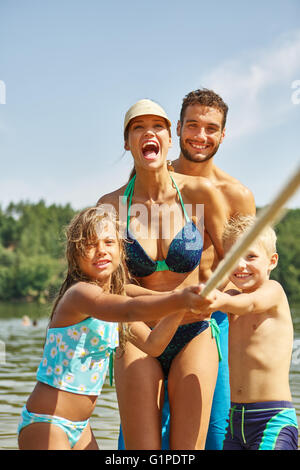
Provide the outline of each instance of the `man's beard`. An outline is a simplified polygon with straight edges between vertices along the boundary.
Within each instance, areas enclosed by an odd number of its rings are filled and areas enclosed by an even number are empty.
[[[180,149],[183,156],[188,160],[195,163],[202,163],[209,160],[215,155],[218,150],[220,143],[218,145],[212,152],[205,157],[200,159],[200,160],[196,157],[195,157],[185,148],[181,137],[180,138]]]

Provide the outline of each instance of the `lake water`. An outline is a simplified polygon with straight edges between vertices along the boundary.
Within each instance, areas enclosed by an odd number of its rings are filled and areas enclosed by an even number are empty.
[[[35,375],[42,353],[46,327],[48,322],[47,318],[40,318],[41,314],[45,313],[45,308],[35,305],[26,305],[0,304],[0,449],[17,449],[17,427],[21,410],[36,382]],[[104,450],[112,450],[117,449],[117,444],[119,428],[119,417],[115,389],[106,382],[91,419],[91,425],[100,448]],[[293,312],[295,335],[293,358],[290,373],[290,381],[294,404],[297,411],[298,424],[300,428],[300,313],[297,308],[297,315]],[[37,326],[23,326],[21,319],[24,314],[28,314],[32,318],[38,318]]]

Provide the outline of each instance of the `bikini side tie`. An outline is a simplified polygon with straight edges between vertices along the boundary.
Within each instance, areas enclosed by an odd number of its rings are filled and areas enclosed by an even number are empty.
[[[220,329],[217,322],[214,318],[212,318],[208,320],[209,323],[211,328],[212,338],[215,338],[218,352],[219,358],[219,362],[221,362],[223,358],[221,349],[220,340]]]
[[[113,384],[113,379],[114,361],[114,355],[116,348],[112,349],[111,348],[109,359],[109,374],[110,386],[114,385]]]

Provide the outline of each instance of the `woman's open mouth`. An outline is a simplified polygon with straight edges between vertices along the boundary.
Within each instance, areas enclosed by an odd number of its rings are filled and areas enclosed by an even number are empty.
[[[159,152],[159,146],[157,142],[153,141],[148,141],[144,143],[142,147],[142,152],[145,159],[150,160],[154,160],[156,159]]]

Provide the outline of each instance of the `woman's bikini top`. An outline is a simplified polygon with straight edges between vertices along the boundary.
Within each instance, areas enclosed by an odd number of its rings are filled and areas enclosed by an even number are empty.
[[[143,248],[130,232],[129,227],[131,205],[136,174],[130,181],[125,191],[122,201],[123,205],[127,203],[127,199],[129,198],[127,217],[127,241],[125,245],[126,263],[131,276],[142,277],[148,276],[157,271],[172,271],[178,273],[183,273],[190,272],[196,268],[200,263],[203,247],[203,239],[201,234],[193,222],[189,218],[187,213],[179,190],[172,176],[170,175],[172,181],[177,191],[180,202],[182,207],[186,222],[185,226],[181,229],[171,242],[166,259],[160,260],[154,260],[150,258]]]

